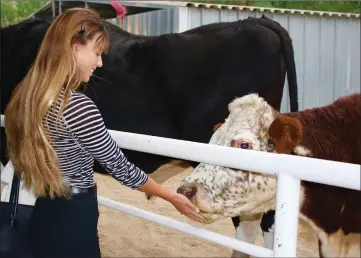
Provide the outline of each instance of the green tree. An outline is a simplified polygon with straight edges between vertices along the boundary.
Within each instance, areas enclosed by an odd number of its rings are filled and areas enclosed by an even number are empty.
[[[311,10],[320,11],[354,13],[360,13],[361,1],[239,1],[217,0],[219,1],[211,0],[189,0],[186,2],[198,2],[220,4],[243,5],[277,8],[296,9]],[[42,1],[38,0],[34,1],[8,1],[0,0],[1,20],[1,28],[18,22],[25,19],[34,12],[46,3],[48,1]]]
[[[192,0],[189,2],[197,2],[218,4],[241,5],[246,5],[263,7],[278,8],[295,9],[310,10],[332,12],[357,13],[360,13],[361,1],[237,1],[217,0],[219,1],[211,0]]]
[[[5,27],[11,24],[14,24],[20,21],[25,19],[34,12],[46,3],[46,1],[1,1],[0,3],[1,17],[1,27]]]

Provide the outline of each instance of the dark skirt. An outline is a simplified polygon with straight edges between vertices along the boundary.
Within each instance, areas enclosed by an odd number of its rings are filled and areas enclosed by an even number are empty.
[[[35,257],[60,258],[80,258],[84,257],[91,258],[100,258],[100,251],[98,233],[97,229],[99,214],[97,198],[95,193],[80,193],[73,195],[71,199],[59,198],[52,200],[49,198],[37,198],[35,205],[32,220],[29,231],[30,235],[31,246]]]

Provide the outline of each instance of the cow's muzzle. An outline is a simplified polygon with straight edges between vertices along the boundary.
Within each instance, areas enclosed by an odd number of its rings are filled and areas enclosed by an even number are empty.
[[[215,203],[212,198],[211,196],[202,185],[194,184],[196,183],[186,183],[188,184],[184,184],[177,189],[177,193],[179,193],[187,197],[193,203],[199,208],[202,213],[212,213],[210,214],[219,213],[223,213],[223,211],[222,207],[219,203]]]
[[[187,184],[182,186],[177,189],[177,193],[179,193],[185,196],[190,200],[192,201],[197,191],[197,186],[194,184]]]

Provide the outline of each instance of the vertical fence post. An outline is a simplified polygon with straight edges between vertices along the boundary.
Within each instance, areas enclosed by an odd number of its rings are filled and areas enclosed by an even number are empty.
[[[59,16],[62,12],[62,2],[63,1],[59,0],[58,5],[59,8],[58,11]]]
[[[56,8],[55,3],[56,5],[55,0],[53,0],[52,3],[52,16],[53,18],[56,17]]]
[[[297,244],[298,222],[299,207],[300,189],[300,180],[292,177],[290,175],[283,173],[278,175],[277,185],[276,204],[275,222],[274,241],[273,252],[274,250],[274,257],[296,257]]]

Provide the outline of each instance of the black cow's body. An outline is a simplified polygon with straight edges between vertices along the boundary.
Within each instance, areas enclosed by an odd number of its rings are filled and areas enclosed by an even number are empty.
[[[109,51],[103,58],[103,67],[98,69],[84,92],[97,104],[108,129],[207,143],[212,135],[214,125],[224,120],[228,116],[227,104],[235,98],[254,92],[266,99],[275,109],[280,109],[285,77],[287,70],[292,111],[297,111],[297,87],[292,42],[287,32],[277,23],[263,17],[246,19],[240,21],[205,25],[182,33],[167,34],[155,37],[147,37],[130,34],[109,23],[111,42]],[[12,91],[24,76],[35,57],[42,39],[51,21],[31,19],[1,30],[1,113],[3,113]],[[151,173],[164,163],[168,162],[170,158],[132,151],[124,150],[128,158],[147,173]],[[4,130],[1,128],[1,159],[6,164]],[[95,171],[104,171],[100,166]]]
[[[257,92],[276,108],[280,108],[286,69],[286,61],[291,60],[288,68],[291,99],[291,104],[297,110],[297,91],[292,44],[287,33],[279,24],[264,18],[258,19],[250,18],[246,20],[228,23],[209,24],[178,34],[167,34],[155,37],[146,37],[130,34],[110,23],[111,44],[108,54],[104,55],[102,68],[97,69],[95,76],[89,83],[85,93],[92,98],[102,113],[107,128],[117,130],[207,143],[212,133],[213,125],[223,121],[227,114],[227,104],[234,98],[253,92]],[[42,38],[51,22],[42,20],[31,19],[1,30],[1,65],[2,69],[1,88],[1,113],[3,113],[11,92],[23,77],[35,57]],[[129,159],[148,173],[167,162],[168,158],[137,152],[124,150]],[[266,26],[271,26],[282,33],[277,34]],[[2,142],[2,159],[4,158],[3,141]],[[103,171],[100,166],[96,171]]]

